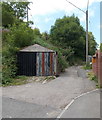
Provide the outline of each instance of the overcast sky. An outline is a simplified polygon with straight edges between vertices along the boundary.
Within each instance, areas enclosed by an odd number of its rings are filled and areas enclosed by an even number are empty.
[[[32,20],[34,23],[33,28],[37,27],[38,28],[39,28],[41,32],[45,32],[46,30],[48,33],[51,27],[55,23],[56,19],[61,18],[65,15],[71,16],[74,12],[75,16],[78,16],[80,20],[82,26],[86,29],[86,15],[81,11],[76,8],[70,4],[65,0],[32,0],[33,4],[32,4],[29,6],[31,10],[29,10],[29,20]],[[102,0],[89,0],[89,31],[91,31],[96,39],[97,42],[100,43],[100,1]],[[67,0],[69,1],[77,6],[83,10],[86,11],[87,5],[88,0]]]

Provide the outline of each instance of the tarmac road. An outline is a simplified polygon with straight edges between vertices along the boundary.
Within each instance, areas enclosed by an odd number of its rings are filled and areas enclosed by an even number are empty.
[[[100,109],[100,90],[94,90],[96,91],[92,91],[81,96],[73,101],[73,103],[65,110],[64,110],[63,114],[61,111],[60,115],[60,118],[100,118],[101,113],[99,112],[101,112]]]
[[[22,113],[24,118],[25,118],[30,116],[35,118],[42,117],[40,118],[46,117],[44,118],[50,117],[50,118],[58,116],[59,114],[65,107],[67,105],[71,102],[72,99],[78,96],[83,93],[96,89],[96,84],[92,81],[88,80],[86,76],[86,71],[82,70],[80,66],[74,66],[67,69],[66,68],[66,72],[62,73],[59,77],[45,84],[35,82],[19,86],[13,86],[5,87],[2,89],[3,97],[3,117],[11,116],[15,118],[15,117],[19,118],[18,117],[22,118]],[[18,110],[15,110],[19,112],[14,112],[13,105]],[[20,107],[17,107],[18,106]]]
[[[4,97],[1,99],[3,100],[2,103],[3,108],[2,109],[3,112],[2,113],[3,118],[36,118],[34,117],[39,118],[47,118],[52,117],[56,118],[57,116],[61,111],[58,109],[53,108],[49,106],[45,106],[39,105],[32,103],[30,103],[22,101],[12,99]]]

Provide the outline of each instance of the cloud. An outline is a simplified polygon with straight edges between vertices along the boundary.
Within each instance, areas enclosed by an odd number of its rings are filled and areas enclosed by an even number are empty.
[[[52,19],[48,17],[49,18],[45,18],[45,22],[47,23],[52,20]]]
[[[31,10],[30,11],[31,14],[36,15],[44,15],[54,13],[58,11],[65,11],[65,13],[67,13],[74,12],[78,9],[76,8],[70,4],[65,0],[33,0],[32,2],[34,3],[30,5]],[[77,6],[85,11],[86,11],[87,5],[87,1],[89,0],[67,0],[69,1],[76,5]],[[99,2],[102,0],[90,0],[89,5],[90,7],[93,3],[97,2]]]
[[[30,7],[31,10],[29,10],[29,19],[33,21],[34,21],[34,25],[32,26],[37,26],[39,27],[43,21],[43,23],[46,23],[51,22],[53,24],[54,22],[54,20],[55,19],[51,18],[51,16],[56,17],[54,16],[62,12],[63,12],[63,15],[67,15],[70,16],[74,13],[77,17],[78,15],[78,17],[83,24],[83,27],[87,27],[85,25],[86,19],[86,15],[72,5],[65,0],[29,0],[33,2],[33,4],[31,3],[29,7]],[[86,11],[87,7],[87,2],[88,0],[67,0],[74,4],[78,7],[82,9],[84,11]],[[90,22],[90,18],[93,17],[94,17],[95,8],[90,7],[93,6],[91,5],[97,2],[99,2],[102,0],[89,0],[89,20]]]

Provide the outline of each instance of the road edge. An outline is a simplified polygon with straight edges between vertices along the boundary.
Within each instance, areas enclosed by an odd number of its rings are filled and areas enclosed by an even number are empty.
[[[75,101],[77,99],[87,94],[94,92],[98,90],[101,90],[99,89],[94,89],[94,90],[86,92],[87,93],[82,93],[82,94],[72,99],[70,103],[67,105],[57,117],[57,119],[61,118],[61,117],[65,112]]]

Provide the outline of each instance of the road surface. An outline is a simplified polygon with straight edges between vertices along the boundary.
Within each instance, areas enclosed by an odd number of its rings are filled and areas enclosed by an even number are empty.
[[[45,84],[43,84],[40,82],[35,82],[29,83],[24,85],[16,86],[3,87],[2,91],[3,97],[3,117],[7,117],[20,118],[31,118],[29,117],[40,118],[54,118],[60,114],[60,113],[65,107],[67,105],[71,102],[72,99],[78,96],[83,93],[96,89],[96,84],[92,81],[88,80],[86,76],[86,71],[80,68],[82,67],[78,66],[74,66],[67,69],[66,68],[66,72],[62,73],[59,77]],[[16,107],[16,113],[15,110],[14,110]]]

